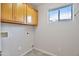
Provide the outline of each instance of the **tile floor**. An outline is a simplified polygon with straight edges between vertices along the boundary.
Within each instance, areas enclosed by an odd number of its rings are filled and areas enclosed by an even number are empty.
[[[25,55],[26,56],[50,56],[50,55],[43,53],[39,51],[33,49],[32,51]]]

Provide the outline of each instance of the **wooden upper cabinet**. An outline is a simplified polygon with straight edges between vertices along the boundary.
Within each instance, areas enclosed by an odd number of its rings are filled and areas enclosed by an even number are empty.
[[[26,4],[18,3],[17,4],[13,4],[13,21],[14,19],[16,23],[19,23],[26,24]]]
[[[12,4],[10,3],[1,3],[1,21],[6,22],[12,22]]]
[[[34,8],[33,10],[32,5],[27,4],[23,3],[1,3],[0,6],[1,6],[0,9],[0,18],[2,22],[7,22],[14,23],[27,24],[33,25],[37,25],[38,21],[37,23],[38,17],[38,13]]]
[[[31,5],[27,5],[27,24],[36,25],[37,25],[38,16],[38,12],[34,9],[33,9]]]

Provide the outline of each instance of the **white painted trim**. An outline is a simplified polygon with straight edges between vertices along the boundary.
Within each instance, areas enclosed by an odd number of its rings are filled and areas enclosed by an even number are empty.
[[[33,48],[32,48],[28,50],[19,56],[23,56],[29,52],[33,50]]]
[[[34,47],[28,50],[24,53],[19,56],[23,56],[34,49],[43,53],[47,54],[51,56],[58,56],[53,53],[45,51],[45,50]]]
[[[34,47],[33,49],[37,50],[43,53],[47,54],[51,56],[58,56],[53,53],[48,52],[44,50]]]

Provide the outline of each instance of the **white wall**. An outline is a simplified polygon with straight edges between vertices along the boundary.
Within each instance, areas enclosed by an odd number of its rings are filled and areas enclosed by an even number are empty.
[[[1,34],[0,36],[0,52],[1,50]],[[1,22],[0,24],[0,33],[1,31]]]
[[[4,23],[6,24],[3,23],[1,26],[2,28],[1,27],[2,31],[8,32],[8,37],[2,38],[2,53],[3,51],[2,55],[6,55],[13,56],[20,55],[24,53],[28,50],[32,48],[33,41],[34,37],[34,28],[31,26],[24,25],[12,24],[8,24]],[[27,37],[27,32],[31,33],[30,34],[29,37]]]
[[[56,55],[78,55],[79,57],[79,17],[73,17],[75,18],[71,21],[67,22],[58,22],[50,24],[48,22],[48,10],[53,8],[57,8],[65,5],[67,4],[44,4],[46,5],[42,5],[38,7],[38,16],[39,14],[38,22],[38,26],[36,30],[36,34],[35,32],[36,38],[34,44],[36,45],[34,46],[40,49],[42,49],[55,54]],[[74,7],[75,5],[75,12],[78,8],[76,4],[75,3]]]
[[[1,50],[1,34],[0,36],[0,52]],[[1,21],[0,23],[0,32],[1,30]],[[0,11],[0,19],[1,17],[1,10]],[[1,9],[1,5],[0,4],[0,9]]]

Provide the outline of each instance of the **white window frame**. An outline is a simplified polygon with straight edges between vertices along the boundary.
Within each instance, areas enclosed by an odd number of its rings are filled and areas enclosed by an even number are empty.
[[[73,4],[69,4],[71,5],[68,5],[61,7],[53,9],[51,9],[47,12],[50,13],[52,11],[58,10],[58,21],[55,22],[65,21],[69,21],[73,19]],[[60,9],[68,7],[71,6],[71,19],[62,19],[61,21],[60,16]],[[48,18],[50,24],[51,23],[53,22],[50,22],[50,15],[48,13],[49,20]]]

